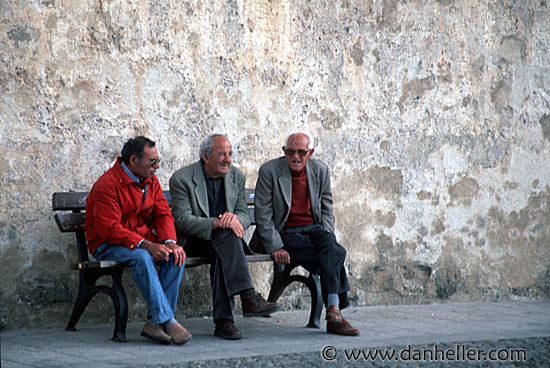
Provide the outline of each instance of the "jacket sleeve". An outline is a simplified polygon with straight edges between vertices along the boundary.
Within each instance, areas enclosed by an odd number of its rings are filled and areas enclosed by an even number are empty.
[[[192,236],[207,240],[211,240],[212,232],[212,227],[215,219],[196,215],[193,212],[193,200],[195,200],[193,189],[185,180],[182,172],[176,172],[170,179],[169,183],[172,202],[172,213],[174,217],[175,226],[177,231],[187,236]],[[195,202],[195,207],[198,208],[198,206]]]
[[[168,239],[177,240],[174,224],[174,220],[167,200],[164,196],[163,192],[156,176],[153,185],[154,204],[153,213],[153,223],[157,233],[157,241],[162,242]]]
[[[321,212],[322,226],[327,230],[333,233],[335,232],[333,209],[333,200],[331,188],[330,174],[329,170],[327,166],[323,166],[321,181]]]
[[[262,166],[259,171],[255,189],[255,212],[256,228],[255,232],[259,239],[261,244],[267,253],[271,253],[279,249],[283,248],[283,243],[279,233],[276,228],[273,216],[273,176]]]
[[[94,234],[103,242],[111,244],[121,245],[133,250],[139,242],[144,238],[135,232],[128,229],[122,225],[122,213],[119,202],[119,199],[114,190],[105,185],[98,185],[93,188],[90,200],[93,213],[93,221],[92,225]]]

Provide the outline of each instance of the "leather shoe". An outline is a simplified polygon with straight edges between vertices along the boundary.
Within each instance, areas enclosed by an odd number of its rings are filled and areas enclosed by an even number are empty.
[[[334,334],[348,336],[358,336],[360,333],[360,331],[352,326],[347,319],[335,320],[327,320],[327,332]]]
[[[227,320],[223,320],[216,323],[214,335],[222,338],[228,340],[237,340],[242,338],[241,332],[237,329],[232,321]]]
[[[172,340],[170,336],[164,332],[162,326],[158,325],[153,325],[147,322],[142,329],[141,336],[145,337],[154,341],[164,344],[171,344]]]
[[[337,306],[333,305],[330,305],[326,310],[326,320],[329,321],[342,321],[341,313]]]
[[[244,317],[267,317],[271,314],[280,310],[282,308],[276,303],[269,302],[264,299],[261,294],[255,293],[254,295],[247,297],[242,298],[242,308]]]
[[[170,328],[168,332],[169,337],[170,337],[172,342],[179,345],[183,344],[190,340],[192,336],[179,322],[175,322]]]

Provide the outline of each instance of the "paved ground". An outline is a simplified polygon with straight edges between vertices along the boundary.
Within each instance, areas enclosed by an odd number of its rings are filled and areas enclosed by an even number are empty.
[[[437,366],[450,363],[454,366],[505,366],[550,367],[550,301],[489,303],[450,303],[442,304],[363,307],[349,310],[344,316],[362,331],[360,337],[341,337],[328,334],[323,330],[304,328],[308,315],[307,311],[278,312],[271,318],[237,318],[236,323],[245,337],[240,341],[228,341],[213,337],[213,320],[197,318],[181,321],[193,334],[192,341],[182,346],[153,344],[139,336],[143,323],[129,323],[127,331],[127,343],[110,342],[113,325],[81,326],[78,332],[68,332],[62,328],[19,331],[2,331],[1,336],[1,367],[72,367],[77,366],[104,367],[313,367],[416,366],[420,365]]]

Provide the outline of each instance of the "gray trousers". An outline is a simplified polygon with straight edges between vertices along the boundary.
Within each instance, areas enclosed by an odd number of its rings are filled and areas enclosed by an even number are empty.
[[[214,322],[225,320],[233,321],[234,295],[238,294],[246,290],[253,289],[254,287],[250,274],[244,251],[244,239],[236,237],[230,229],[215,229],[212,234],[212,240],[208,240],[192,237],[190,237],[186,240],[184,248],[188,256],[209,256],[211,261],[210,272],[210,277],[213,296],[213,314]]]

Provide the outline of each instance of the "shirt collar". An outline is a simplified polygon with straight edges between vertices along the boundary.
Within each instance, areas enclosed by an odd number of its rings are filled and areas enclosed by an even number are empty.
[[[129,169],[124,162],[121,162],[121,166],[127,175],[134,181],[138,183],[141,183],[141,179],[134,175]]]

